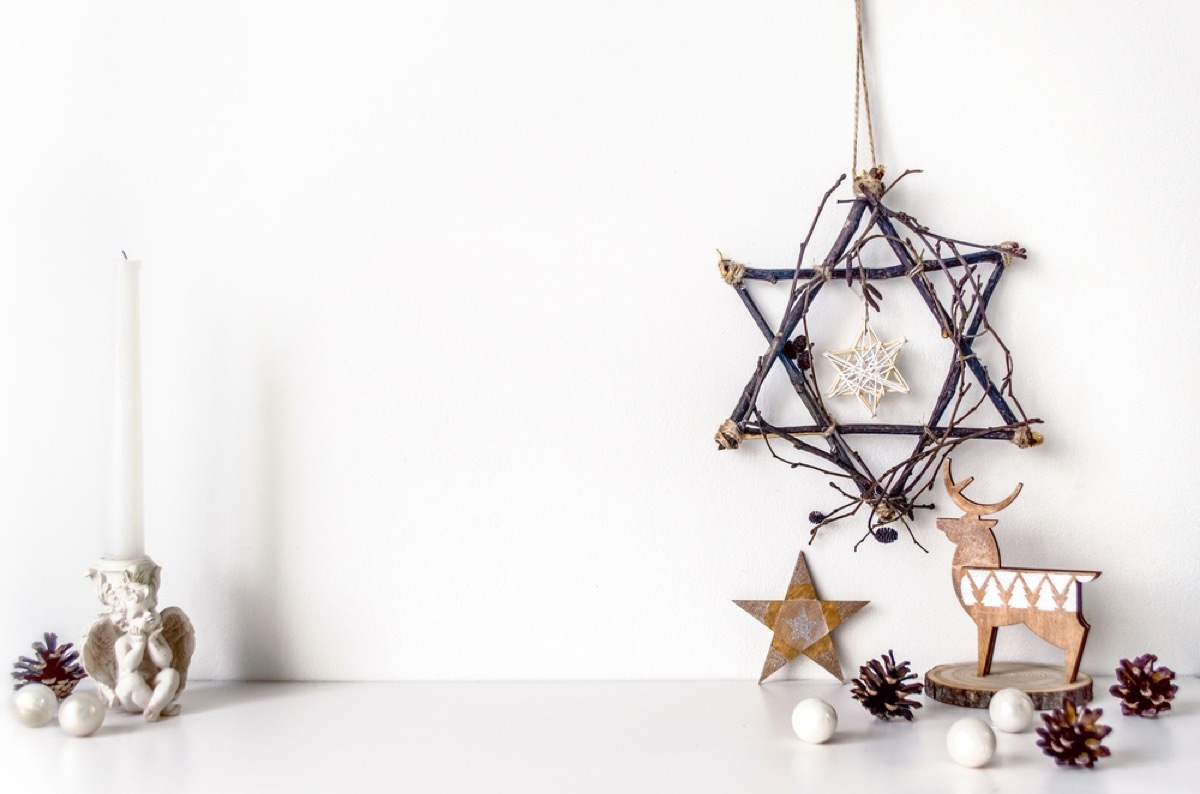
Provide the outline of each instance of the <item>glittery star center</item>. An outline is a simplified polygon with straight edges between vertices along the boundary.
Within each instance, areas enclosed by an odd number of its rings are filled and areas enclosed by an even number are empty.
[[[806,611],[784,621],[791,631],[790,639],[797,644],[811,637],[820,636],[825,628],[825,621],[816,619]],[[819,602],[812,602],[818,605]]]

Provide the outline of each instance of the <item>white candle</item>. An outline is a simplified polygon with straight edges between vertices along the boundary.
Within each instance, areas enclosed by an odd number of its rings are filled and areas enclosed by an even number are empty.
[[[138,279],[141,262],[121,259],[116,262],[116,367],[113,433],[113,484],[111,512],[105,547],[105,557],[109,559],[134,559],[144,556],[141,383]]]

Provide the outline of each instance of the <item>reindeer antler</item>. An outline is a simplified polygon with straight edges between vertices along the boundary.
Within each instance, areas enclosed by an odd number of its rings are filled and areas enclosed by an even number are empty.
[[[1023,483],[1018,483],[1012,494],[1000,502],[989,504],[978,504],[962,495],[961,491],[973,482],[974,477],[968,477],[960,483],[955,484],[951,471],[951,460],[948,456],[944,461],[943,472],[946,489],[954,503],[967,514],[978,517],[996,513],[1008,506],[1016,499],[1023,487]]]

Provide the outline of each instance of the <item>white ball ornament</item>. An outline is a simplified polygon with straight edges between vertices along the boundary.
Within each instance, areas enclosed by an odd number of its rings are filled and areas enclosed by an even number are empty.
[[[1023,691],[1015,688],[1006,688],[995,693],[990,700],[989,713],[992,723],[997,729],[1010,733],[1018,733],[1027,729],[1033,720],[1034,712],[1033,702],[1029,695]]]
[[[80,737],[86,737],[96,732],[103,722],[106,714],[106,706],[96,694],[86,691],[75,693],[63,701],[59,709],[59,724],[69,734]]]
[[[990,726],[982,720],[974,717],[966,717],[955,722],[950,728],[947,735],[947,748],[952,759],[957,763],[965,767],[976,768],[986,765],[994,755],[996,744],[995,734]]]
[[[792,715],[792,727],[797,736],[805,742],[818,744],[827,742],[835,733],[838,722],[836,710],[828,702],[815,698],[808,698],[800,702],[795,708]]]
[[[48,686],[38,683],[29,683],[22,686],[13,697],[13,710],[19,722],[28,727],[40,727],[52,720],[58,705],[57,696]]]

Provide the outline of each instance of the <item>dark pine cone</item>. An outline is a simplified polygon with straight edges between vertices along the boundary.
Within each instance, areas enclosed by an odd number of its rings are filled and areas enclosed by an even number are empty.
[[[44,635],[44,642],[34,642],[35,658],[20,657],[14,668],[12,675],[16,682],[13,689],[19,689],[27,683],[41,683],[51,688],[61,701],[71,694],[78,681],[86,677],[86,673],[77,662],[78,653],[70,642],[58,647],[56,633],[48,632]]]
[[[920,682],[904,683],[917,677],[910,670],[908,660],[896,665],[894,651],[890,650],[878,660],[873,659],[860,668],[860,678],[853,679],[852,696],[877,718],[885,720],[901,717],[911,722],[913,718],[912,709],[923,707],[920,703],[907,699],[906,695],[922,693],[923,687]]]
[[[875,539],[879,542],[885,544],[895,542],[898,538],[898,532],[894,527],[886,526],[878,527],[873,530]]]
[[[1077,708],[1072,702],[1066,701],[1063,708],[1041,716],[1047,727],[1036,729],[1039,737],[1037,744],[1045,754],[1054,757],[1057,764],[1063,766],[1081,766],[1092,768],[1098,758],[1110,756],[1110,751],[1100,743],[1113,729],[1097,722],[1102,713],[1101,709]]]
[[[1110,688],[1109,693],[1121,699],[1122,714],[1126,716],[1135,715],[1147,718],[1155,717],[1160,713],[1171,709],[1170,701],[1179,689],[1173,682],[1176,673],[1166,667],[1153,667],[1158,657],[1152,654],[1145,654],[1133,660],[1122,659],[1116,674],[1118,683]]]

